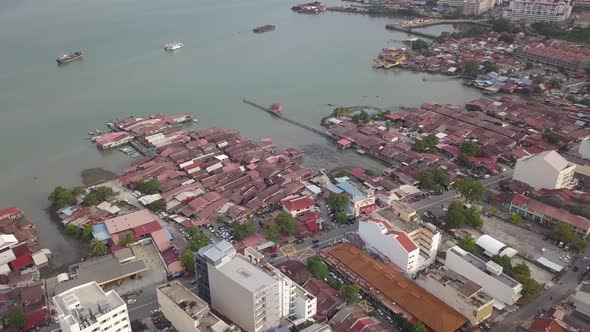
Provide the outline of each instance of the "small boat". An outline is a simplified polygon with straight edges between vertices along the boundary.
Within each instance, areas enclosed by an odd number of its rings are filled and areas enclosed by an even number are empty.
[[[198,123],[198,119],[197,118],[193,118],[192,120],[195,124]]]
[[[256,33],[261,33],[273,31],[275,30],[276,26],[272,25],[263,25],[265,26],[258,27],[253,29],[253,32]]]
[[[95,134],[93,131],[88,131],[88,135],[92,135],[91,136]]]
[[[100,134],[102,133],[101,130],[97,129],[95,129],[95,133]]]
[[[173,43],[165,44],[164,47],[165,50],[168,51],[175,51],[184,47],[184,44],[179,42],[175,42]]]
[[[57,63],[60,64],[64,64],[81,58],[82,56],[82,52],[80,49],[79,51],[62,55],[56,58]]]

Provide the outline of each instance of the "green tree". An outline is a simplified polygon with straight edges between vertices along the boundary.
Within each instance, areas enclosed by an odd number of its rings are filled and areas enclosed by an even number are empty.
[[[468,235],[463,237],[458,240],[457,245],[464,250],[468,251],[469,252],[474,253],[477,251],[477,247],[475,239],[471,236]]]
[[[342,107],[339,107],[335,108],[332,114],[332,117],[341,117],[346,115],[346,109]]]
[[[292,235],[297,230],[298,224],[294,217],[290,214],[285,212],[282,212],[276,217],[275,222],[278,227],[279,231],[283,234],[288,235]]]
[[[497,19],[492,22],[492,30],[499,33],[506,32],[511,32],[513,31],[513,27],[510,21],[506,19],[502,18],[498,19]]]
[[[426,3],[427,6],[432,7],[436,7],[438,4],[438,0],[427,0]]]
[[[512,274],[513,270],[512,262],[511,261],[510,257],[506,256],[502,256],[496,255],[491,258],[492,262],[493,261],[504,268],[502,269],[508,273]]]
[[[319,256],[311,256],[307,261],[307,267],[309,271],[313,277],[319,279],[323,279],[327,278],[329,273],[328,266],[323,262]]]
[[[334,278],[330,276],[328,276],[328,281],[327,281],[330,287],[336,290],[341,290],[343,284]]]
[[[426,144],[421,140],[416,140],[416,141],[413,146],[413,149],[418,152],[425,152],[426,150]]]
[[[76,186],[71,190],[71,194],[75,196],[81,195],[82,194],[86,191],[84,187],[80,186]]]
[[[480,152],[480,147],[478,143],[471,141],[467,141],[461,145],[461,153],[466,155],[469,156],[479,156]]]
[[[446,215],[447,225],[450,229],[454,229],[463,228],[467,224],[466,217],[464,212],[464,208],[461,203],[454,201],[449,206]]]
[[[66,189],[60,186],[57,186],[52,192],[49,196],[48,199],[58,208],[62,208],[76,203],[76,199],[72,193]]]
[[[357,114],[352,117],[352,121],[357,124],[362,124],[367,123],[372,120],[370,116],[366,111],[362,110],[359,114]]]
[[[570,94],[568,94],[565,99],[573,103],[576,103],[577,100],[576,97]]]
[[[9,312],[6,317],[6,323],[8,326],[13,328],[19,330],[23,329],[26,326],[27,322],[27,318],[25,314],[24,314],[22,310],[17,308],[10,311]]]
[[[555,78],[551,78],[548,83],[550,85],[554,88],[560,88],[562,83],[561,79],[554,77]]]
[[[371,176],[371,177],[376,175],[376,172],[370,169],[367,169],[365,172],[365,173],[367,176]]]
[[[515,40],[513,35],[507,34],[503,34],[497,39],[500,41],[501,41],[511,44],[515,41],[513,40]]]
[[[438,185],[435,180],[434,177],[433,173],[429,171],[425,171],[421,173],[420,173],[418,177],[419,183],[420,181],[420,186],[427,189],[435,189]]]
[[[479,61],[475,60],[468,60],[470,61],[466,61],[463,65],[463,74],[468,77],[475,77],[478,75],[479,71],[480,64]]]
[[[415,323],[414,324],[414,328],[413,332],[426,332],[426,328],[422,322],[417,322]]]
[[[203,233],[196,227],[189,227],[185,230],[187,231],[189,247],[191,251],[196,251],[201,248],[206,246],[211,243],[211,239],[208,235]]]
[[[350,302],[354,303],[358,302],[359,287],[356,285],[346,285],[342,287],[341,291],[345,298]]]
[[[266,238],[271,241],[275,242],[278,238],[280,233],[280,229],[279,228],[275,223],[271,223],[266,229]]]
[[[421,39],[418,39],[412,43],[412,49],[415,50],[420,50],[427,49],[429,48],[429,44],[425,41]],[[433,1],[437,1],[435,0],[430,0]]]
[[[498,70],[496,65],[492,62],[488,61],[484,61],[483,63],[484,71],[487,73],[491,72],[495,72]]]
[[[194,252],[189,249],[188,249],[180,256],[180,260],[181,264],[186,271],[194,272],[195,268],[195,263],[193,253]]]
[[[551,144],[559,144],[560,141],[558,137],[554,134],[550,132],[547,132],[542,135],[542,139],[546,141]]]
[[[134,236],[130,233],[128,233],[119,239],[119,243],[117,244],[120,246],[128,246],[136,241],[135,240]]]
[[[347,196],[343,194],[339,194],[331,192],[328,199],[328,206],[334,211],[343,211],[348,204],[348,198]]]
[[[469,207],[471,208],[466,208],[465,207],[464,212],[466,216],[466,223],[472,227],[478,228],[482,226],[483,225],[483,221],[479,213],[474,207]]]
[[[515,278],[520,279],[528,278],[531,276],[531,272],[529,266],[524,262],[522,262],[512,267],[512,274],[513,274]]]
[[[65,227],[65,230],[67,234],[77,237],[80,237],[82,233],[82,229],[75,225],[70,224]]]
[[[92,239],[89,246],[91,255],[96,257],[99,256],[103,256],[107,254],[108,252],[108,247],[102,242],[97,239]]]
[[[578,252],[583,252],[588,247],[588,243],[586,240],[582,239],[576,239],[571,245],[573,249],[577,251]]]
[[[442,169],[436,169],[432,171],[433,176],[436,183],[442,186],[446,186],[449,182],[449,176],[447,171]]]
[[[241,241],[254,233],[254,225],[252,221],[239,222],[237,221],[231,224],[234,232],[234,237],[237,241]]]
[[[159,181],[155,180],[150,180],[148,181],[139,181],[134,183],[136,189],[142,193],[147,195],[156,194],[160,192],[160,185]]]
[[[83,200],[83,205],[87,207],[94,206],[96,206],[99,202],[97,195],[93,192],[91,192],[86,195]]]
[[[512,214],[510,218],[510,221],[516,224],[519,224],[523,222],[522,216],[521,216],[517,214]]]
[[[486,190],[482,183],[473,178],[466,178],[456,182],[454,185],[455,190],[461,194],[466,201],[471,202],[479,202],[483,200],[485,195]]]
[[[526,302],[527,302],[536,297],[543,291],[543,289],[542,285],[535,280],[531,278],[527,278],[522,280],[518,280],[522,285],[522,293],[521,291],[522,296],[521,301]]]
[[[337,217],[337,221],[341,224],[345,224],[347,222],[348,218],[347,214],[344,212],[340,212]]]
[[[103,201],[112,196],[115,194],[112,188],[104,186],[98,186],[100,187],[96,187],[93,191],[96,195],[98,200],[102,202]]]
[[[427,149],[431,149],[435,147],[438,143],[439,142],[438,138],[434,135],[432,134],[428,134],[423,140],[426,145]]]
[[[563,223],[557,223],[552,227],[551,236],[553,239],[558,241],[562,241],[566,243],[573,243],[577,238],[577,237],[571,225]]]
[[[590,98],[584,98],[581,102],[580,100],[580,104],[586,105],[586,106],[590,107]]]
[[[161,199],[148,204],[147,207],[148,209],[154,212],[157,212],[166,211],[166,202],[162,199]]]
[[[84,228],[81,235],[82,239],[89,241],[92,239],[93,239],[93,226],[89,225],[88,225],[84,227]]]

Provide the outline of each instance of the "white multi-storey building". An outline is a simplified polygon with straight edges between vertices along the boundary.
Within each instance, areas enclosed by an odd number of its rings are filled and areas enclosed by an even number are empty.
[[[449,269],[481,286],[484,292],[499,302],[510,305],[514,304],[521,297],[522,285],[518,282],[504,273],[502,267],[492,261],[486,262],[474,255],[456,246],[448,249],[445,265]]]
[[[513,179],[526,183],[535,189],[551,189],[570,188],[574,183],[574,173],[576,165],[569,162],[555,151],[546,151],[519,159],[516,164],[513,175]]]
[[[503,12],[503,17],[512,20],[521,20],[531,22],[561,22],[569,18],[572,10],[572,5],[570,0],[512,0],[507,8]]]
[[[433,225],[427,224],[424,226],[420,226],[398,220],[386,220],[378,218],[368,218],[363,220],[359,224],[359,234],[366,246],[388,259],[401,268],[404,273],[412,274],[426,267],[434,262],[440,241],[440,234]]]
[[[209,297],[212,308],[230,319],[241,328],[249,332],[267,331],[280,326],[280,318],[285,318],[297,325],[306,321],[316,315],[317,305],[317,299],[308,292],[271,265],[263,261],[264,256],[251,248],[246,248],[243,255],[235,252],[232,246],[225,240],[200,250],[197,257],[197,280],[199,284],[199,289]]]
[[[495,4],[495,0],[465,0],[463,7],[463,15],[477,16],[481,15],[493,9]]]
[[[131,332],[130,323],[126,304],[114,290],[105,293],[95,281],[74,287],[53,297],[53,302],[56,308],[58,320],[62,331],[67,332]]]

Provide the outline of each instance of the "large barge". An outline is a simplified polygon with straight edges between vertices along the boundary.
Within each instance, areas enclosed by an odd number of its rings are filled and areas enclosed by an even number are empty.
[[[80,50],[75,52],[62,55],[56,58],[56,62],[61,65],[66,63],[80,59],[82,56],[82,51]]]
[[[263,33],[273,31],[276,29],[276,26],[272,25],[263,25],[265,26],[258,27],[253,29],[253,32],[256,33]]]
[[[316,2],[305,3],[294,6],[291,8],[292,10],[300,13],[317,14],[327,11],[327,7],[319,1],[314,1]]]

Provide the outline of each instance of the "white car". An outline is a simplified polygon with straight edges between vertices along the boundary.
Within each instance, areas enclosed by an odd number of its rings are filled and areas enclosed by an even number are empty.
[[[136,299],[129,299],[128,301],[127,299],[127,304],[132,304],[136,302]]]

